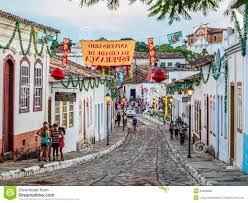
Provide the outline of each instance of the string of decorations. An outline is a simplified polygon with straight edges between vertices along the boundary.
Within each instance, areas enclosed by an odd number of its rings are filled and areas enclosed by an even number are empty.
[[[73,77],[72,75],[68,75],[66,80],[60,80],[61,83],[64,88],[68,89],[70,86],[74,88],[78,88],[81,91],[85,90],[87,93],[90,89],[98,88],[100,84],[104,85],[105,83],[106,87],[110,88],[111,92],[111,96],[112,98],[116,98],[118,95],[118,90],[115,88],[114,83],[114,79],[112,78],[103,78],[105,79],[99,78],[81,78],[80,75]],[[87,79],[87,83],[86,81]]]
[[[231,19],[234,23],[236,30],[238,31],[240,43],[241,45],[241,50],[242,56],[245,56],[247,51],[246,48],[247,39],[248,29],[248,7],[246,4],[245,9],[245,11],[243,17],[243,21],[244,25],[243,26],[244,30],[243,33],[242,33],[239,21],[238,20],[236,14],[234,10],[231,10]]]
[[[193,86],[194,85],[199,86],[202,80],[202,82],[206,85],[210,78],[210,74],[216,80],[218,80],[221,74],[221,69],[223,64],[225,71],[225,88],[224,105],[224,109],[225,113],[227,113],[228,93],[228,64],[226,60],[225,55],[221,58],[219,52],[218,52],[216,56],[216,57],[215,61],[210,64],[208,69],[207,76],[208,77],[204,78],[204,74],[201,66],[200,71],[201,72],[197,75],[194,75],[193,80],[179,83],[179,82],[174,83],[172,87],[167,88],[167,94],[173,94],[176,92],[178,92],[178,94],[186,93],[186,92],[188,88]]]
[[[31,30],[29,35],[29,39],[28,46],[26,50],[24,48],[20,24],[17,20],[15,26],[15,27],[11,37],[6,45],[1,45],[0,43],[0,48],[3,49],[10,49],[10,47],[17,34],[18,34],[19,41],[22,55],[26,56],[31,54],[30,53],[32,44],[32,40],[33,42],[34,49],[35,53],[39,56],[43,56],[42,55],[44,51],[45,44],[42,42],[40,43],[42,43],[40,51],[38,49],[37,43],[35,38],[36,38],[35,26],[31,25]],[[50,49],[47,45],[47,52],[51,58],[55,53],[55,50],[50,50]],[[43,32],[45,34],[47,34],[47,30],[45,28]],[[56,37],[57,39],[57,36]]]

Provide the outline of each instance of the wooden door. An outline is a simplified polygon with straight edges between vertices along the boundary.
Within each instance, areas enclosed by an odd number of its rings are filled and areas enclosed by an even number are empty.
[[[83,107],[84,105],[83,112],[83,117],[84,121],[82,122],[84,123],[83,126],[83,130],[84,140],[86,140],[86,102],[84,99],[84,103]]]
[[[48,122],[51,126],[52,119],[51,116],[52,118],[51,114],[52,104],[52,100],[50,97],[48,100]]]
[[[234,115],[234,86],[231,86],[230,101],[230,160],[231,164],[233,164],[234,156],[234,136],[235,132],[234,125],[234,118],[235,120]]]
[[[207,94],[207,130],[206,128],[207,132],[207,146],[209,146],[209,97]]]
[[[4,69],[3,74],[4,78],[3,85],[3,152],[9,152],[13,151],[14,128],[14,64],[12,60],[8,59],[4,64]]]

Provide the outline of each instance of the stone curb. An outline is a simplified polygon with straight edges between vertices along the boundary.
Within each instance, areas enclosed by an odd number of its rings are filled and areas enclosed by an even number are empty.
[[[168,137],[163,130],[162,130],[160,126],[159,128],[165,137],[167,143],[169,147],[172,154],[175,158],[183,167],[201,186],[211,186],[212,184],[206,180],[206,178],[190,165],[191,164],[187,162],[185,158],[183,158],[180,154],[174,147],[171,143]],[[163,124],[161,121],[155,120],[154,117],[151,121],[160,125]],[[149,119],[148,116],[144,116],[144,117]]]
[[[81,157],[76,158],[69,160],[68,160],[61,162],[55,162],[46,164],[39,166],[34,166],[26,168],[14,170],[6,172],[0,174],[0,180],[8,180],[17,178],[30,176],[46,172],[53,171],[66,168],[73,167],[77,166],[82,164],[96,159],[104,156],[112,152],[122,146],[125,142],[127,138],[128,134],[126,131],[125,137],[120,140],[109,148],[99,152]]]

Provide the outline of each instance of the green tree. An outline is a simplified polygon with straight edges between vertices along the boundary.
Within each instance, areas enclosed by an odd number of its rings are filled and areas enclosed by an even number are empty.
[[[162,20],[166,19],[167,16],[170,24],[181,19],[182,16],[185,19],[191,19],[190,12],[194,12],[201,11],[206,15],[208,11],[214,11],[218,9],[220,0],[129,0],[130,4],[132,4],[136,2],[136,1],[140,1],[148,5],[149,7],[149,16],[156,16],[158,20]],[[81,0],[81,6],[92,6],[100,2],[104,1],[107,3],[107,7],[112,10],[115,10],[119,8],[120,4],[120,0]],[[236,3],[236,5],[240,5],[245,4],[245,0],[233,0],[233,3]]]
[[[144,42],[136,42],[136,46],[135,50],[138,52],[148,52],[148,45]]]

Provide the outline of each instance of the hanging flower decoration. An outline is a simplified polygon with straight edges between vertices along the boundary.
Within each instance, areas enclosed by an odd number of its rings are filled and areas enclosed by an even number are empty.
[[[183,94],[181,90],[179,91],[178,92],[178,93],[176,94],[181,95]]]
[[[166,77],[164,73],[161,69],[159,69],[154,72],[153,80],[154,80],[158,83],[162,82],[162,81],[166,80]]]
[[[59,68],[55,68],[51,74],[51,78],[52,77],[56,80],[61,80],[65,79],[65,76],[63,71]]]

